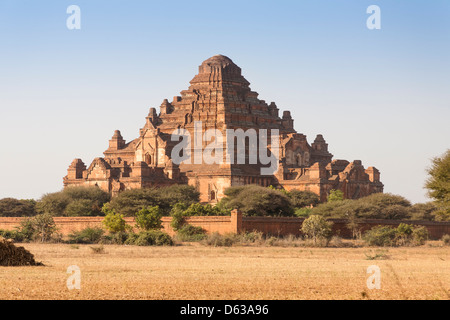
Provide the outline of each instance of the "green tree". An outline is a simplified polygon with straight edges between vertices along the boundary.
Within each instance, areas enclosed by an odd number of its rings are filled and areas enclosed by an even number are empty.
[[[431,166],[427,170],[429,176],[426,182],[425,186],[428,190],[428,194],[434,201],[437,208],[438,208],[435,214],[438,220],[446,221],[450,221],[450,149],[448,149],[443,156],[433,158]]]
[[[116,233],[123,232],[127,229],[127,225],[122,214],[118,214],[114,211],[115,210],[110,208],[109,204],[105,204],[102,209],[102,210],[105,215],[103,222],[105,229],[111,233]]]
[[[39,240],[42,242],[50,241],[57,229],[52,215],[47,213],[43,213],[45,214],[40,214],[22,221],[19,227],[19,232],[23,235],[25,240]]]
[[[238,208],[242,211],[243,215],[248,216],[293,216],[294,212],[292,204],[289,198],[281,192],[265,187],[254,185],[247,185],[245,186],[241,186],[231,187],[225,190],[225,197],[220,201],[219,206],[231,210]]]
[[[337,189],[338,190],[331,189],[328,198],[328,202],[340,201],[344,200],[344,194],[341,190]]]
[[[38,212],[43,213],[48,213],[54,216],[97,216],[102,215],[101,207],[110,200],[110,194],[94,186],[75,186],[73,187],[68,187],[59,192],[45,194],[38,202],[36,206]]]
[[[184,203],[188,206],[199,201],[199,194],[194,187],[186,185],[173,185],[173,186],[157,188],[149,188],[125,190],[111,200],[110,205],[116,212],[129,217],[134,217],[141,208],[149,206],[159,206],[160,209],[164,216],[168,216],[173,206],[177,203]]]
[[[302,208],[306,207],[315,206],[319,204],[320,200],[318,195],[313,192],[309,191],[305,191],[295,190],[296,189],[289,191],[287,194],[294,208]]]
[[[149,206],[141,209],[136,215],[136,226],[140,229],[146,231],[154,229],[162,229],[162,212],[158,206]]]
[[[28,217],[37,215],[36,206],[36,200],[20,200],[12,198],[5,198],[0,200],[0,217]]]

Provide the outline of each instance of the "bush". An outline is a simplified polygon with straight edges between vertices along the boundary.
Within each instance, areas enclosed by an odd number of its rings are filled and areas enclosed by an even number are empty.
[[[20,200],[12,198],[5,198],[0,200],[0,217],[28,217],[37,215],[36,206],[36,200]]]
[[[4,238],[13,240],[15,242],[22,242],[26,240],[27,240],[24,234],[16,230],[0,230],[0,236]]]
[[[234,244],[239,242],[239,236],[235,234],[226,234],[222,235],[216,232],[215,232],[207,236],[204,242],[207,245],[216,247],[221,246],[230,247]]]
[[[327,221],[322,217],[317,215],[313,215],[303,221],[301,229],[302,233],[308,238],[312,239],[313,243],[316,245],[318,244],[323,245],[327,245],[330,240],[332,236],[332,223]]]
[[[110,208],[108,204],[105,204],[102,209],[103,211],[106,215],[103,221],[103,224],[106,229],[107,230],[111,233],[125,232],[127,228],[127,225],[123,217],[123,215],[119,214],[117,214],[114,210]]]
[[[449,234],[445,234],[442,238],[441,240],[442,240],[444,245],[450,245],[450,236]]]
[[[428,232],[425,226],[414,226],[402,223],[396,228],[388,226],[378,226],[371,229],[366,232],[363,237],[367,244],[371,246],[392,246],[415,245],[424,245],[428,237]]]
[[[84,230],[78,231],[72,232],[72,233],[68,235],[69,241],[68,239],[68,243],[89,244],[94,244],[99,243],[102,239],[104,234],[104,230],[100,228],[85,228]]]
[[[413,244],[416,245],[424,245],[428,239],[429,235],[427,228],[423,226],[417,226],[413,228],[412,239]]]
[[[162,213],[159,206],[148,206],[150,207],[142,208],[136,215],[136,226],[143,231],[147,231],[153,229],[162,229]]]
[[[396,238],[397,234],[395,229],[393,227],[385,226],[377,226],[365,232],[363,236],[363,240],[366,241],[369,246],[384,246],[382,247],[390,246],[394,246],[396,243]]]
[[[220,201],[220,205],[230,210],[237,208],[241,210],[244,216],[293,216],[294,212],[292,204],[289,198],[284,194],[276,190],[255,185],[247,185],[243,186],[231,187],[225,190],[225,197]]]
[[[171,223],[171,227],[172,227],[174,231],[178,231],[185,223],[185,218],[186,218],[185,214],[185,210],[187,209],[186,205],[182,203],[178,203],[172,208],[171,213],[172,219]]]
[[[55,240],[54,235],[55,237],[57,229],[52,215],[45,213],[47,214],[41,214],[22,220],[18,228],[18,232],[17,236],[21,237],[21,241],[37,241],[46,242],[51,240]]]
[[[178,229],[176,236],[177,240],[182,241],[190,242],[195,241],[199,241],[204,240],[207,236],[205,231],[203,228],[190,225],[189,223]]]
[[[148,231],[143,231],[138,234],[130,235],[128,239],[124,242],[129,245],[146,246],[172,246],[174,243],[172,239],[168,234],[163,232],[159,230],[152,230]]]

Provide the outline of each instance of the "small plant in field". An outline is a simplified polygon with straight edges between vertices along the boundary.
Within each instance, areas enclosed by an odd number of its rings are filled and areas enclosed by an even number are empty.
[[[104,248],[102,245],[101,246],[95,247],[90,247],[90,248],[92,252],[92,253],[97,254],[101,254],[105,253]]]
[[[377,226],[365,232],[363,239],[364,239],[369,246],[382,246],[386,247],[388,246],[421,245],[425,244],[425,243],[428,238],[428,230],[423,226],[414,226],[402,223],[396,228],[388,226]]]
[[[386,250],[377,250],[374,252],[370,251],[370,253],[365,253],[366,259],[367,260],[385,260],[389,259],[389,256],[387,254],[388,251]]]
[[[206,233],[204,229],[200,227],[193,226],[189,224],[185,224],[179,229],[178,229],[176,237],[178,241],[199,241],[203,240],[207,237]]]
[[[173,239],[166,233],[159,230],[150,230],[148,231],[142,231],[139,233],[131,233],[125,241],[124,243],[127,245],[148,246],[170,246],[174,245]]]
[[[239,235],[233,234],[226,234],[222,235],[216,232],[215,232],[211,234],[203,241],[207,245],[216,247],[221,246],[230,247],[234,244],[238,243],[239,241]]]
[[[104,233],[104,230],[100,228],[89,228],[89,227],[79,231],[75,231],[68,235],[69,240],[67,241],[70,243],[89,244],[93,244],[97,243],[101,240]]]
[[[450,236],[449,234],[445,234],[442,238],[441,240],[442,240],[444,245],[449,246],[450,244]]]

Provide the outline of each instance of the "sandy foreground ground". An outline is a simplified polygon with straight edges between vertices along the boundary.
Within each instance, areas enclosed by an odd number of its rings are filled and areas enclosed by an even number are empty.
[[[0,267],[0,299],[156,299],[160,300],[217,299],[273,300],[316,299],[427,299],[450,300],[450,246],[444,247],[438,242],[419,247],[408,247],[381,249],[371,248],[321,248],[241,246],[237,247],[209,247],[198,244],[187,244],[171,247],[145,247],[104,245],[102,254],[93,252],[98,245],[41,244],[19,244],[33,253],[37,261],[43,262],[46,266],[28,267]],[[380,289],[368,289],[367,280],[373,273],[368,273],[368,268],[373,265],[380,268]],[[74,273],[68,273],[68,268],[79,270]]]

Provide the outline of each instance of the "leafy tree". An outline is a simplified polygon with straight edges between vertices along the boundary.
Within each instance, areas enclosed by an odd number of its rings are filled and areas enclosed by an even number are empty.
[[[143,208],[136,214],[136,224],[139,229],[146,231],[154,229],[161,229],[162,227],[162,214],[160,208],[157,206],[151,206]]]
[[[68,187],[59,192],[51,193],[44,195],[36,205],[38,212],[51,214],[55,216],[95,216],[102,215],[101,207],[110,200],[110,194],[94,186],[76,186],[74,187]]]
[[[353,200],[347,199],[340,201],[333,201],[321,204],[311,210],[311,214],[315,214],[323,216],[327,218],[334,218],[347,219],[352,218],[375,219],[408,219],[411,215],[411,204],[408,200],[401,196],[381,193],[376,193],[365,197]]]
[[[115,210],[110,208],[109,204],[105,204],[102,209],[102,210],[105,215],[105,217],[103,221],[103,224],[107,231],[111,233],[118,233],[123,232],[127,229],[127,225],[122,214],[118,214],[114,211]]]
[[[281,192],[268,188],[255,185],[248,185],[242,186],[231,187],[225,190],[225,197],[220,201],[219,205],[231,210],[236,208],[240,209],[245,216],[293,216],[294,212],[292,204],[289,198]]]
[[[425,187],[428,189],[428,194],[434,201],[438,209],[436,212],[436,216],[438,220],[446,221],[450,221],[450,149],[448,149],[445,154],[440,157],[433,158],[431,166],[427,170],[429,177],[426,181]]]
[[[435,220],[435,213],[437,209],[436,205],[432,202],[429,202],[425,203],[417,203],[412,206],[410,210],[411,214],[411,219],[416,220],[426,220],[431,221]]]
[[[22,220],[18,228],[18,232],[22,235],[23,239],[27,241],[35,240],[39,240],[43,242],[49,241],[57,230],[52,214],[45,213],[43,214],[39,214],[33,217]]]
[[[158,188],[149,188],[125,190],[111,200],[110,204],[113,209],[125,216],[135,216],[136,214],[141,208],[151,206],[159,206],[160,209],[164,216],[168,216],[173,206],[174,206],[178,203],[184,203],[188,206],[193,203],[199,202],[199,194],[194,187],[186,185],[173,185],[173,186]]]
[[[0,200],[0,217],[28,217],[37,215],[36,206],[36,200],[20,200],[12,198],[5,198]]]
[[[319,204],[320,200],[318,195],[310,191],[291,190],[287,194],[294,208],[300,208],[312,206],[315,206]]]
[[[340,201],[344,200],[344,193],[340,190],[339,189],[337,190],[331,189],[328,198],[328,202]]]
[[[229,215],[231,214],[230,210],[228,210],[219,206],[213,206],[209,204],[201,205],[203,204],[197,203],[193,203],[185,210],[184,215],[187,216],[218,216]]]
[[[301,230],[305,236],[313,240],[314,244],[316,244],[319,242],[327,244],[331,238],[332,234],[332,223],[327,221],[323,216],[313,215],[303,221],[302,225]]]

